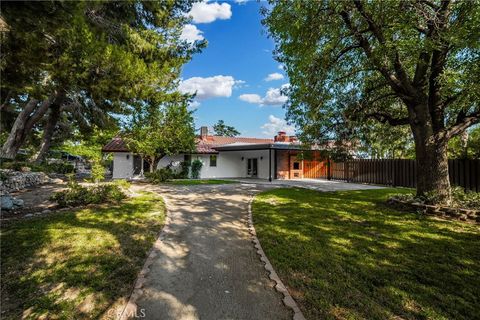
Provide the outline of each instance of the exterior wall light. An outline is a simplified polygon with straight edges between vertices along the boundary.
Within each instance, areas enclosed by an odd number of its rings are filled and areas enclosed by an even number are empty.
[[[244,157],[241,157],[241,161],[244,161]]]
[[[128,153],[126,156],[127,161],[130,157],[130,155]]]
[[[260,160],[263,160],[263,156],[262,157],[261,155]]]

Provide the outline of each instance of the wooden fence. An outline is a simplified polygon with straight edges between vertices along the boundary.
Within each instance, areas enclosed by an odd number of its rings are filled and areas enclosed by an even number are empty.
[[[409,159],[356,159],[343,162],[330,162],[330,165],[323,175],[322,178],[352,182],[363,183],[369,183],[385,185],[408,187],[412,188],[416,187],[416,161]],[[449,172],[450,180],[452,185],[460,186],[470,191],[480,192],[480,159],[469,160],[459,159],[449,160]]]

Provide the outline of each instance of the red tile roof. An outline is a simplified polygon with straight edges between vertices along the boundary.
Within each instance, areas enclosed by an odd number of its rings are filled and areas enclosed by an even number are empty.
[[[250,138],[242,137],[234,137],[216,136],[210,135],[203,139],[197,136],[196,143],[196,153],[219,153],[212,148],[216,146],[225,145],[235,143],[245,143],[260,144],[273,143],[273,139]],[[129,151],[125,143],[119,136],[114,138],[102,148],[102,152],[127,152]]]
[[[129,151],[127,145],[126,147],[126,143],[122,140],[122,138],[118,136],[116,136],[102,148],[102,152],[127,152]]]
[[[244,137],[236,137],[216,136],[210,135],[203,139],[197,137],[196,147],[197,145],[196,152],[199,153],[219,153],[213,147],[235,143],[254,144],[260,144],[273,143],[273,139],[250,138]]]

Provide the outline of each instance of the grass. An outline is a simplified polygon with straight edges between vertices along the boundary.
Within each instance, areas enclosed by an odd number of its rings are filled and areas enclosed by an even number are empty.
[[[184,186],[193,185],[209,185],[224,184],[228,184],[237,183],[237,181],[231,180],[211,179],[180,179],[176,180],[171,180],[165,183],[168,183],[166,184],[179,185],[186,185]]]
[[[148,252],[162,227],[165,216],[165,207],[161,198],[151,193],[145,193],[117,205],[71,211],[60,212],[47,216],[18,221],[2,227],[1,238],[1,251],[2,319],[34,319],[43,318],[64,319],[97,318],[104,317],[111,306],[125,301],[143,264]]]
[[[423,216],[410,212],[401,212],[387,206],[385,201],[389,195],[401,192],[407,194],[408,190],[390,189],[320,193],[312,190],[294,189],[277,189],[257,195],[253,204],[253,218],[260,242],[272,264],[308,319],[480,319],[480,226],[456,221],[447,221]]]

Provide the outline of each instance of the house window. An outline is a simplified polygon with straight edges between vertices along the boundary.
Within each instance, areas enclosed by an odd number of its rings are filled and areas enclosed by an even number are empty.
[[[191,163],[191,155],[189,154],[185,154],[184,157],[184,162],[189,163]]]
[[[217,165],[217,155],[210,155],[210,167],[216,167]]]
[[[299,170],[300,168],[300,163],[298,162],[294,162],[293,165],[293,169],[295,170]]]

